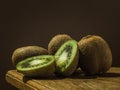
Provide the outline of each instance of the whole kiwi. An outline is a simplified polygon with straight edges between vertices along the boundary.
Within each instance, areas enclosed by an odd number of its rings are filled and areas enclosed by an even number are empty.
[[[65,43],[66,41],[71,40],[73,39],[68,35],[66,34],[57,34],[59,35],[55,35],[50,41],[48,45],[48,50],[49,54],[50,54],[54,55],[61,45]]]
[[[102,37],[94,35],[89,35],[84,37],[78,42],[80,53],[81,53],[80,56],[79,64],[80,68],[84,71],[86,75],[90,75],[99,74],[105,73],[111,66],[112,62],[112,54],[110,49],[107,43]]]
[[[16,65],[19,61],[20,61],[25,59],[29,57],[40,55],[44,55],[48,54],[48,51],[45,49],[41,47],[37,46],[26,46],[22,47],[15,49],[12,55],[12,62],[15,67]]]

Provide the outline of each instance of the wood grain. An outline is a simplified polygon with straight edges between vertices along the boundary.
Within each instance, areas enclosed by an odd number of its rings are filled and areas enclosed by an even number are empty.
[[[120,90],[120,68],[118,68],[112,67],[106,74],[97,76],[85,76],[79,71],[78,71],[73,75],[70,77],[56,77],[56,76],[49,78],[31,78],[25,77],[20,73],[19,73],[15,70],[11,70],[6,73],[6,81],[17,88],[23,90]]]

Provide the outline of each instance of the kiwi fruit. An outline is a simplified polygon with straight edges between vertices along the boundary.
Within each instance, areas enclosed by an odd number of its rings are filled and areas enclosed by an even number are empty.
[[[48,54],[48,51],[45,49],[41,47],[37,46],[26,46],[22,47],[15,49],[12,55],[12,62],[15,67],[16,65],[19,61],[26,59],[24,58],[26,58],[39,55],[44,55]]]
[[[79,50],[77,42],[74,40],[71,40],[67,41],[62,45],[61,46],[57,51],[55,54],[56,68],[56,69],[55,73],[61,75],[66,76],[70,76],[76,69],[78,64],[79,56]]]
[[[78,42],[80,53],[81,53],[80,55],[79,64],[80,68],[84,71],[86,75],[92,75],[105,73],[110,68],[112,64],[112,54],[110,49],[107,43],[102,37],[95,35],[89,35],[84,37]]]
[[[50,55],[51,53],[53,56],[62,44],[69,40],[73,40],[72,39],[69,35],[65,34],[57,34],[59,35],[55,35],[50,41],[48,45],[48,51]]]
[[[23,74],[25,75],[23,76],[34,77],[48,77],[52,76],[55,70],[55,61],[54,56],[50,55],[41,55],[39,56],[35,56],[27,58],[19,62],[18,63],[16,66],[17,71]]]

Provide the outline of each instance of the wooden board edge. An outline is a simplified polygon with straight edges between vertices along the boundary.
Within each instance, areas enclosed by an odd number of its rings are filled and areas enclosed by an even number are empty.
[[[5,77],[6,81],[13,86],[21,90],[47,90],[49,89],[43,86],[37,87],[33,87],[34,82],[36,84],[38,83],[31,81],[33,82],[29,81],[25,83],[18,78],[17,78],[10,74],[12,73],[8,71]],[[38,86],[38,85],[37,84],[37,86]]]

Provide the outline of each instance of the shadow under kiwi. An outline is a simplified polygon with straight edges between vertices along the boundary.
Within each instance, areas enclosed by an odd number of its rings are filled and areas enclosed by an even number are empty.
[[[48,77],[33,77],[23,76],[23,82],[25,83],[30,80],[60,80],[66,78],[66,77],[58,75],[53,74],[55,75]]]
[[[118,73],[108,72],[99,74],[91,75],[85,75],[81,70],[77,70],[76,72],[72,74],[69,78],[78,79],[94,79],[98,77],[103,77],[108,78],[112,77],[110,78],[119,77],[120,77],[120,73]]]
[[[52,75],[54,76],[48,77],[33,77],[23,76],[23,82],[25,83],[30,80],[61,80],[66,78],[77,79],[90,79],[97,78],[97,76],[95,75],[90,75],[88,76],[84,74],[81,70],[77,70],[70,76],[64,76],[57,74]]]
[[[98,75],[100,77],[106,77],[104,78],[111,77],[120,77],[120,73],[116,73],[109,72],[105,73]]]
[[[120,77],[120,73],[115,73],[109,72],[100,74],[92,75],[85,75],[81,70],[77,70],[70,76],[64,76],[57,74],[52,75],[54,76],[48,77],[31,77],[23,76],[23,82],[25,83],[30,80],[61,80],[66,78],[77,79],[96,79],[98,77],[103,77],[107,78],[108,77],[109,78],[110,77],[114,78],[112,77]]]
[[[78,70],[74,72],[69,78],[76,79],[94,79],[98,77],[97,75],[85,75],[82,70]]]

